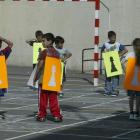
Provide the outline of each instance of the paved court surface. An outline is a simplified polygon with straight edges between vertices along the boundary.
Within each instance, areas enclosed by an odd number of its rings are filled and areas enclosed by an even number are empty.
[[[132,140],[140,140],[140,130],[136,127],[140,126],[140,121],[129,121],[128,118],[129,115],[128,98],[125,91],[123,88],[124,76],[120,76],[120,95],[117,97],[104,97],[102,94],[104,90],[104,76],[100,74],[99,84],[98,88],[92,85],[93,78],[93,74],[81,74],[75,71],[67,71],[67,82],[65,83],[64,92],[65,93],[64,98],[59,98],[59,103],[61,108],[63,112],[63,122],[59,123],[53,122],[53,119],[48,108],[48,114],[46,118],[46,122],[41,122],[35,121],[34,116],[38,110],[38,95],[37,91],[33,91],[27,86],[27,82],[33,68],[17,67],[8,66],[9,93],[5,94],[5,97],[2,98],[1,112],[4,112],[6,119],[4,120],[0,120],[0,140],[48,140],[46,139],[57,140],[59,139],[64,140],[118,140],[120,139],[125,140],[125,139]]]

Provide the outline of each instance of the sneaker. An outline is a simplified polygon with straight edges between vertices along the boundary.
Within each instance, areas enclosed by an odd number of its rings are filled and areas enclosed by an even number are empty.
[[[38,114],[33,117],[36,119],[37,119]]]
[[[130,114],[129,119],[130,120],[134,120],[134,114]]]
[[[47,120],[44,118],[36,118],[36,120],[41,122],[45,122]]]
[[[58,117],[54,117],[54,122],[62,122],[62,119]]]
[[[117,94],[112,93],[111,96],[111,97],[115,97],[119,95]]]
[[[111,94],[107,93],[102,94],[105,96],[109,96]]]
[[[61,97],[64,97],[64,95],[65,94],[61,93],[60,92],[59,97],[63,98]]]
[[[58,92],[58,96],[62,98],[63,96],[64,98],[64,94],[63,91],[59,91],[61,92]]]
[[[3,114],[1,114],[0,117],[0,119],[5,119],[5,115]]]
[[[134,114],[134,120],[140,120],[140,116],[138,114]]]

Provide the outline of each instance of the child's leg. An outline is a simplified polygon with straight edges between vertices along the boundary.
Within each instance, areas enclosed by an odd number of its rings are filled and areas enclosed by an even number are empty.
[[[136,112],[139,113],[139,108],[140,100],[140,96],[138,95],[136,95]]]
[[[64,87],[63,82],[61,86],[61,91],[63,91],[63,85]]]
[[[57,117],[62,119],[61,111],[59,107],[57,97],[57,93],[53,91],[49,91],[49,101],[50,109],[52,116]]]
[[[112,94],[114,94],[118,95],[119,93],[119,75],[115,76],[113,76],[112,79]]]
[[[46,109],[47,109],[48,99],[48,91],[44,90],[42,90],[42,86],[41,84],[39,91],[39,112],[37,118],[45,118],[47,114]]]
[[[129,102],[130,113],[134,112],[133,111],[133,103],[135,95],[134,97],[134,95],[130,95]]]
[[[106,70],[105,73],[105,94],[110,94],[111,92],[111,77],[107,77]]]

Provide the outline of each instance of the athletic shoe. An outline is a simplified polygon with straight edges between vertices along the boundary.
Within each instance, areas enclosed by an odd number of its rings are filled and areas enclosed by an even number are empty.
[[[61,98],[65,96],[64,95],[63,91],[59,91],[61,92],[58,92],[58,96]]]
[[[138,114],[134,114],[134,120],[140,120],[140,116]]]
[[[105,96],[109,96],[111,94],[107,93],[102,94]]]
[[[54,117],[54,122],[62,122],[62,119],[58,117]]]
[[[38,114],[33,117],[36,119],[37,119]]]
[[[117,94],[112,93],[111,96],[111,97],[115,97],[119,95]]]
[[[61,93],[60,92],[59,97],[63,98],[65,96],[63,95],[65,94]]]
[[[3,114],[1,114],[0,117],[0,119],[5,119],[5,115]]]
[[[130,120],[134,120],[134,114],[130,114],[129,119]]]
[[[37,118],[36,120],[41,122],[45,122],[47,120],[44,118]]]

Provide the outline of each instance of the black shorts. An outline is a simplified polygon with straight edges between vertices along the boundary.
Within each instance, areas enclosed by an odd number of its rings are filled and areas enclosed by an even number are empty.
[[[62,82],[66,82],[66,72],[65,74],[66,68],[64,64],[63,74],[63,78]]]
[[[35,68],[36,64],[33,64],[33,70]]]

